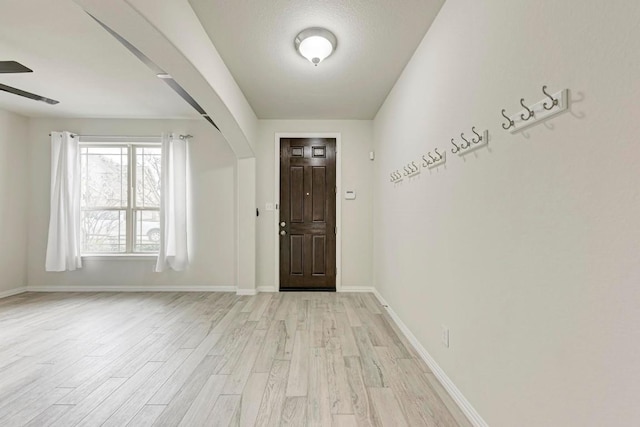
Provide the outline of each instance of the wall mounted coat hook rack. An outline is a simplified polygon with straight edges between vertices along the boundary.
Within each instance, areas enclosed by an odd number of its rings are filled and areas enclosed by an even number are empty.
[[[465,143],[460,145],[459,147],[455,144],[453,138],[451,143],[459,149],[455,151],[452,148],[452,152],[457,154],[461,156],[484,146],[488,144],[488,130],[483,131],[482,134],[478,133],[475,126],[472,127],[472,131],[476,136],[469,141],[464,137],[464,133],[460,134],[462,139]]]
[[[402,174],[398,171],[397,170],[390,173],[390,182],[395,183],[403,179],[403,178]]]
[[[428,152],[426,156],[424,154],[422,157],[425,162],[423,163],[423,167],[429,168],[429,169],[438,167],[446,163],[446,152],[444,153],[445,155],[441,154],[437,148],[434,150],[435,156]]]
[[[405,176],[410,177],[414,176],[420,173],[420,169],[418,165],[413,161],[405,165],[404,169],[406,172]]]
[[[508,122],[502,124],[503,129],[508,130],[512,133],[520,131],[550,118],[569,109],[570,101],[569,90],[565,89],[555,93],[548,93],[546,84],[541,88],[545,98],[530,106],[524,105],[524,98],[521,98],[520,103],[524,109],[510,116],[505,115],[506,110],[502,109],[502,115]]]

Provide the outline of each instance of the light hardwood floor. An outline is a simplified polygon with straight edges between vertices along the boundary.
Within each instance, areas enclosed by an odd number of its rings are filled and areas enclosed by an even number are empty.
[[[228,426],[466,426],[470,425],[376,300],[371,294],[302,293],[261,294],[251,297],[225,293],[28,293],[0,300],[0,426],[149,426]]]

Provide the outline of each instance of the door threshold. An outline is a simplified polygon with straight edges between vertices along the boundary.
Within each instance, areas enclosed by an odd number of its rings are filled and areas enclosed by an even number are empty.
[[[281,292],[336,292],[336,288],[320,288],[316,287],[312,288],[300,287],[292,287],[282,288],[282,287],[278,290]]]

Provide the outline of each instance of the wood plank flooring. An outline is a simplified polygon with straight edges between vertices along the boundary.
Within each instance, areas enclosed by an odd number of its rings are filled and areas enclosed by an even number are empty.
[[[272,293],[249,297],[226,293],[27,293],[0,300],[0,426],[384,426],[469,426],[470,424],[371,294],[327,293]]]

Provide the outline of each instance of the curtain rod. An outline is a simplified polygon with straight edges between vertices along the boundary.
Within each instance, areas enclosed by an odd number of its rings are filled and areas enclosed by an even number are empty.
[[[91,138],[102,138],[125,139],[148,138],[161,138],[161,135],[140,135],[132,136],[110,135],[82,135],[70,133],[72,137]],[[180,134],[179,137],[181,140],[193,138],[193,136],[189,134],[185,135]],[[50,132],[49,136],[53,135]]]

